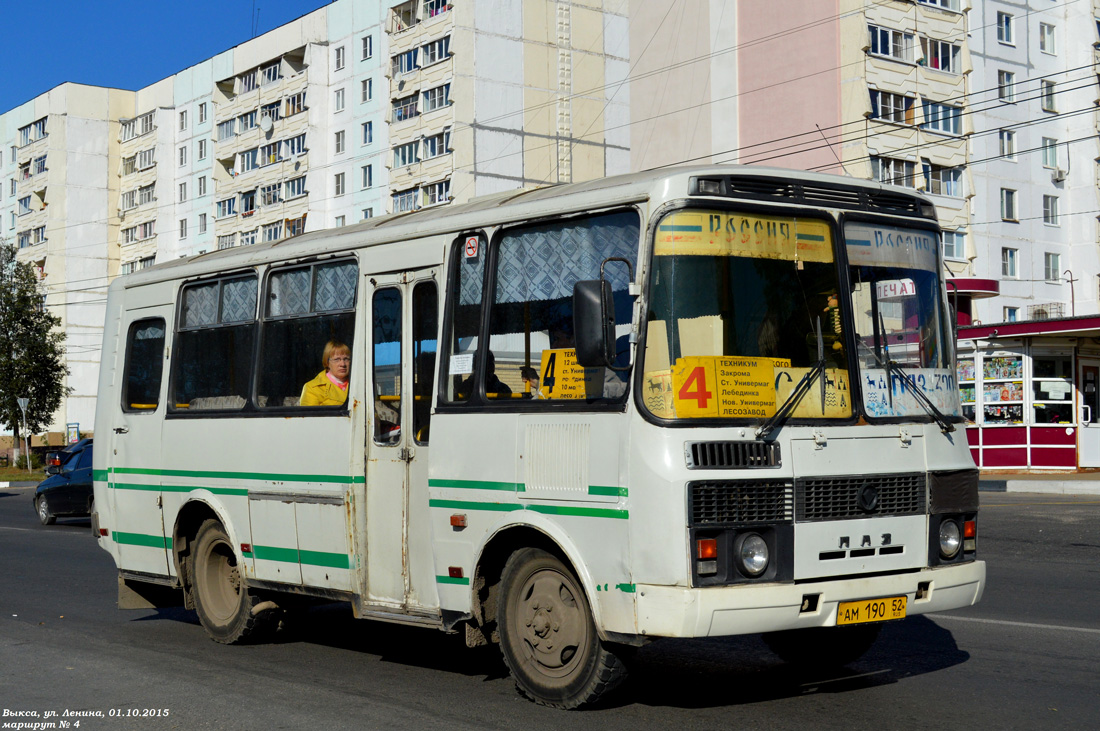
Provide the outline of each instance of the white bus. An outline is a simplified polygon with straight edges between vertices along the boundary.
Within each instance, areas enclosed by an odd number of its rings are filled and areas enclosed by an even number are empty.
[[[914,192],[857,180],[774,169],[706,166],[654,172],[492,196],[167,263],[116,279],[109,292],[97,415],[93,528],[117,565],[122,609],[184,603],[218,642],[258,641],[305,598],[349,602],[357,617],[463,632],[470,646],[497,642],[520,690],[536,702],[569,709],[593,701],[625,677],[623,655],[655,638],[761,633],[781,658],[846,664],[867,650],[884,621],[972,605],[982,596],[986,565],[976,559],[977,477],[962,429],[953,340],[933,205]]]

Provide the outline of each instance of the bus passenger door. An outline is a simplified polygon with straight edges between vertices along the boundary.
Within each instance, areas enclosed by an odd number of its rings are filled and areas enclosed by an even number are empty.
[[[366,465],[367,598],[370,603],[409,610],[418,606],[435,605],[428,509],[427,468],[430,411],[432,406],[438,319],[437,268],[399,274],[368,277],[370,297],[369,350],[372,357],[367,391],[372,395]]]
[[[109,467],[108,484],[110,523],[103,526],[110,530],[110,539],[117,543],[120,569],[169,576],[168,541],[165,537],[160,479],[162,422],[166,406],[163,393],[167,347],[166,323],[171,321],[171,306],[146,308],[124,313],[121,322],[119,357],[121,361],[115,375],[120,402],[112,406],[115,416],[111,432],[105,436],[103,447],[111,449],[106,463]],[[96,449],[100,449],[100,440],[97,434]]]

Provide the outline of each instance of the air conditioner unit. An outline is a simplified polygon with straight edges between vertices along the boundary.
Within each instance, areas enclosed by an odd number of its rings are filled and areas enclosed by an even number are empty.
[[[1060,168],[1055,168],[1052,172],[1051,177],[1053,182],[1064,182],[1069,172]]]

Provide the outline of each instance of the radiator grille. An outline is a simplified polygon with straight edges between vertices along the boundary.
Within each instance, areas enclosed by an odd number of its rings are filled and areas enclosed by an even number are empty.
[[[689,469],[758,468],[778,467],[781,463],[780,446],[774,442],[746,441],[717,441],[715,442],[689,442],[685,444],[685,452],[686,462]]]
[[[796,520],[802,522],[878,516],[912,515],[926,513],[926,476],[922,473],[847,476],[798,479],[795,483]],[[861,507],[860,495],[867,488],[871,489],[864,499]],[[874,508],[867,509],[872,491],[874,495]]]
[[[851,185],[822,183],[817,181],[799,181],[767,176],[747,176],[735,175],[709,178],[694,178],[690,190],[692,195],[699,195],[701,181],[705,181],[709,187],[720,191],[705,194],[749,199],[775,200],[812,205],[825,205],[838,208],[908,214],[926,218],[934,218],[933,209],[916,196],[903,193]]]
[[[730,523],[739,525],[789,523],[793,521],[793,489],[790,481],[698,481],[688,483],[690,521],[693,526]]]

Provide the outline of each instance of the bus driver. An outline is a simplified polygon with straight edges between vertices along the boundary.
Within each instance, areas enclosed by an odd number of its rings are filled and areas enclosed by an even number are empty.
[[[303,386],[300,402],[300,406],[334,406],[344,404],[347,398],[348,379],[350,371],[350,348],[343,342],[332,340],[325,344],[322,357],[323,371]]]

